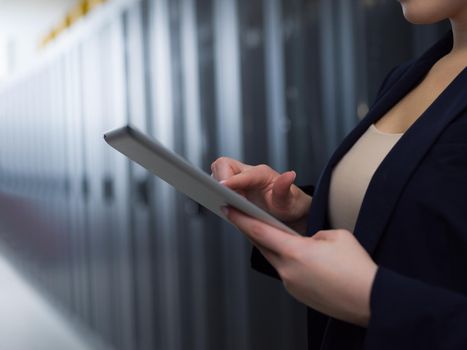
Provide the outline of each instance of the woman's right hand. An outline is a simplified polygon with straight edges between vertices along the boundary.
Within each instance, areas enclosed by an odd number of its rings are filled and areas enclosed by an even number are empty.
[[[293,183],[296,177],[295,171],[290,171],[280,174],[268,166],[263,164],[255,166],[248,165],[231,158],[225,157],[220,157],[211,164],[212,176],[226,186],[239,193],[258,206],[262,208],[300,233],[304,233],[306,226],[306,219],[311,205],[312,197],[305,193]]]

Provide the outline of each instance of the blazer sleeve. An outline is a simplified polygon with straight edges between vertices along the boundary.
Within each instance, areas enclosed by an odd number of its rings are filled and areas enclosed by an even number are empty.
[[[251,256],[250,262],[253,269],[266,275],[273,278],[280,279],[279,275],[273,266],[268,262],[257,248],[253,246]],[[309,195],[312,196],[314,192],[314,186],[310,185],[304,186],[299,186],[300,189]]]
[[[376,275],[371,294],[370,302],[371,308],[371,316],[367,331],[365,343],[365,349],[423,349],[428,350],[432,349],[455,350],[467,349],[467,296],[463,294],[430,285],[425,283],[399,274],[383,267],[379,267]]]

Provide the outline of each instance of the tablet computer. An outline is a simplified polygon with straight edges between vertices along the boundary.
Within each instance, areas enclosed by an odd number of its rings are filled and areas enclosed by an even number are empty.
[[[150,138],[134,128],[128,125],[110,131],[104,134],[104,138],[107,143],[130,159],[139,164],[192,199],[227,221],[220,207],[228,205],[238,209],[243,212],[275,227],[295,235],[299,234],[265,211],[234,191],[221,184],[215,179],[177,154],[170,150],[154,139]]]

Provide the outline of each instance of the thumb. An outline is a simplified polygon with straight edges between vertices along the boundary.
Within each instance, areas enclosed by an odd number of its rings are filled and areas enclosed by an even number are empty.
[[[278,206],[285,206],[290,199],[290,195],[291,187],[295,180],[296,176],[295,171],[289,171],[283,173],[277,177],[273,185],[272,190],[272,199],[274,203]]]

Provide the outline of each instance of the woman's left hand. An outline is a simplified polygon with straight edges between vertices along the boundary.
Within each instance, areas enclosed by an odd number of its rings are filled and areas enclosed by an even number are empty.
[[[370,317],[370,294],[374,278],[378,267],[350,231],[341,229],[320,231],[311,237],[296,236],[280,230],[244,214],[230,206],[227,210],[227,217],[238,229],[242,231],[276,269],[289,293],[301,302],[318,311],[341,320],[366,327]]]

